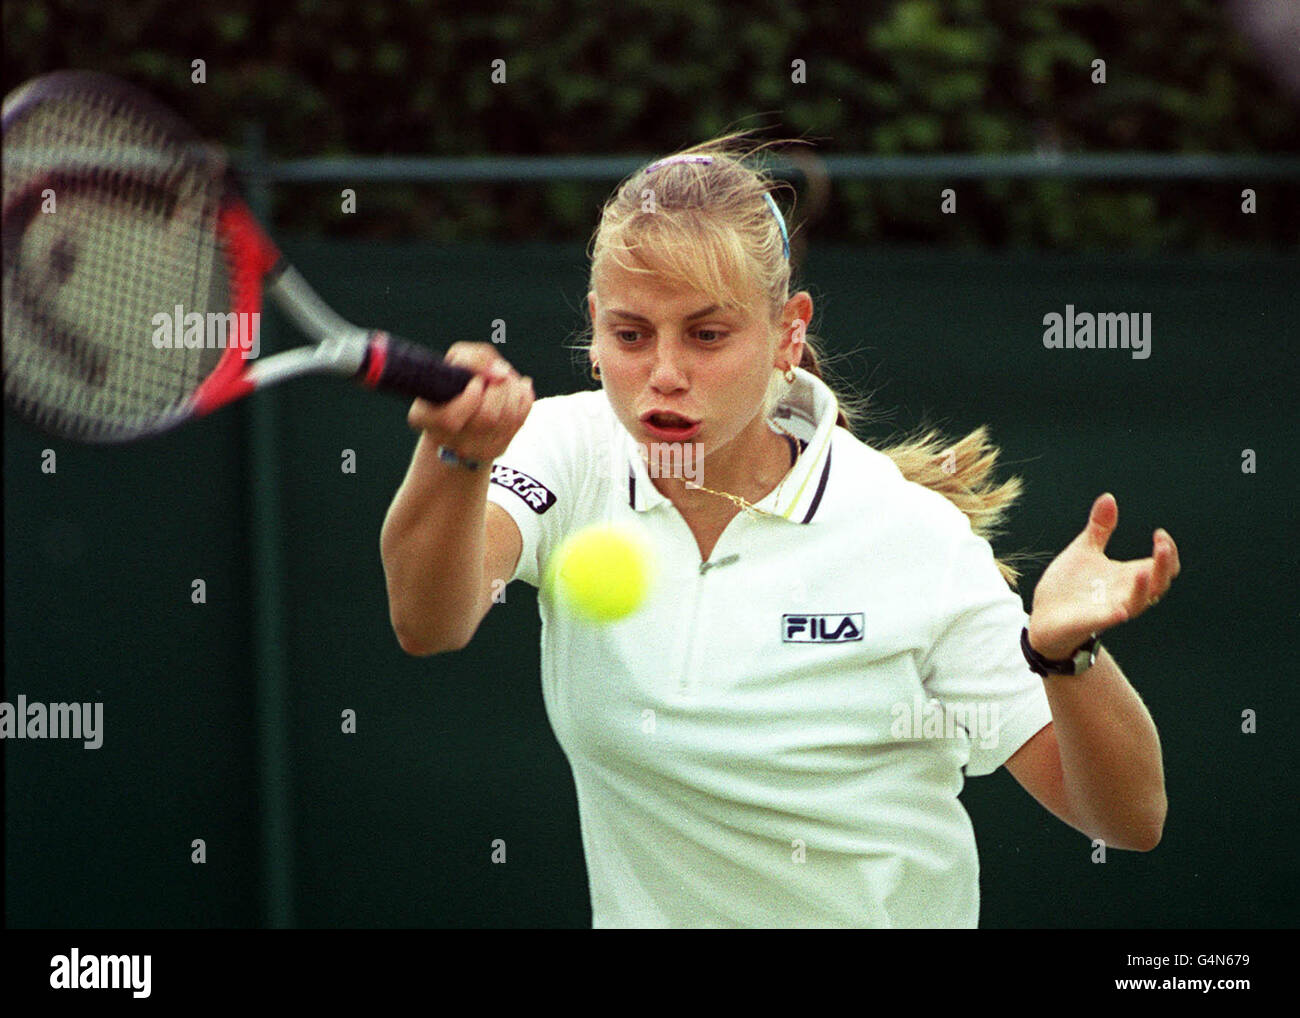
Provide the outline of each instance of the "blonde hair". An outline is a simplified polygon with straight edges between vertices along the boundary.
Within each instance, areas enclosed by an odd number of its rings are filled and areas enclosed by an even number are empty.
[[[787,238],[768,198],[789,187],[747,164],[756,154],[781,142],[751,143],[747,131],[730,133],[690,147],[648,165],[625,180],[606,203],[589,246],[591,292],[602,268],[609,260],[629,272],[649,275],[711,295],[721,304],[752,314],[765,314],[775,326],[790,295],[792,275]],[[975,535],[991,540],[1023,488],[1018,476],[997,484],[992,475],[1000,450],[990,442],[986,427],[980,427],[953,444],[931,429],[881,447],[908,480],[944,495],[965,514]],[[841,389],[825,376],[817,338],[807,335],[799,366],[830,385],[840,404],[837,424],[852,432],[865,411],[866,401]],[[781,371],[774,369],[762,410],[767,417],[787,387]],[[1011,588],[1016,586],[1021,572],[1011,563],[1023,555],[997,559],[998,569]]]

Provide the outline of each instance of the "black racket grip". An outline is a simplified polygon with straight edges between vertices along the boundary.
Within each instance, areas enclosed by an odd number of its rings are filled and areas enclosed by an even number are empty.
[[[474,375],[471,371],[445,362],[437,353],[425,347],[398,338],[386,333],[372,334],[366,360],[358,374],[359,379],[369,387],[389,391],[406,396],[423,398],[436,404],[445,404],[461,393]]]

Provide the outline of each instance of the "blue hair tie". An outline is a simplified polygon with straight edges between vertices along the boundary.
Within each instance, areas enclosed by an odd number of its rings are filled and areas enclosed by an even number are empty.
[[[790,253],[789,235],[786,223],[778,207],[770,193],[765,192],[764,197],[769,207],[777,221],[783,240],[783,256],[789,261]]]

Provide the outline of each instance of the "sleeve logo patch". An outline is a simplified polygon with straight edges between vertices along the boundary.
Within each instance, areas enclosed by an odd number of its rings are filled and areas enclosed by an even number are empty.
[[[542,515],[556,503],[556,496],[542,484],[525,473],[500,464],[493,464],[490,481],[514,492],[536,513]]]

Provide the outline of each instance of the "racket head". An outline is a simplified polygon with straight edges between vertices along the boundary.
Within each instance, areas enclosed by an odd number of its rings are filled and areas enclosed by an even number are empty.
[[[22,418],[48,432],[82,442],[120,442],[162,432],[193,416],[213,388],[230,389],[255,349],[254,314],[260,311],[262,278],[279,256],[238,199],[224,156],[151,96],[114,78],[93,72],[63,71],[30,81],[6,97],[3,108],[3,369],[6,401]],[[235,335],[215,336],[208,323],[235,327]]]

